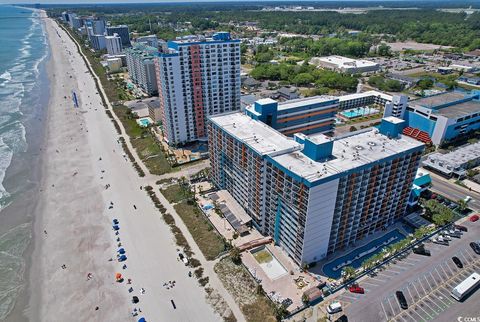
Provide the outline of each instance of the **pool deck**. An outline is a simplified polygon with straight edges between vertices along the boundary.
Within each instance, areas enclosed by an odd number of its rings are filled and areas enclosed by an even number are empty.
[[[242,261],[244,264],[256,278],[261,280],[262,287],[270,297],[274,291],[274,298],[278,297],[282,299],[289,298],[294,302],[287,308],[290,310],[302,306],[303,304],[301,299],[304,291],[318,283],[315,279],[306,272],[301,272],[297,265],[292,262],[279,247],[271,244],[265,246],[287,271],[287,273],[272,280],[267,275],[250,251],[246,251],[242,253]],[[308,284],[302,288],[298,288],[294,281],[301,275]]]
[[[374,234],[364,239],[359,242],[353,247],[348,248],[343,251],[335,252],[332,257],[328,257],[323,260],[318,262],[317,265],[309,270],[313,275],[319,278],[332,279],[323,272],[323,267],[327,264],[354,251],[354,250],[364,246],[370,243],[375,240],[380,238],[389,233],[397,229],[402,234],[406,236],[409,234],[404,228],[404,223],[398,222],[393,225],[389,227],[386,231],[381,231]],[[373,253],[365,257],[365,259],[373,255]]]

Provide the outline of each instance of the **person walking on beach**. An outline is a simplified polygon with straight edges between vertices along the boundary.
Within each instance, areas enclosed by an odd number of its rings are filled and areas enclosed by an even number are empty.
[[[47,231],[45,230],[44,229],[44,234],[47,235],[48,235]]]

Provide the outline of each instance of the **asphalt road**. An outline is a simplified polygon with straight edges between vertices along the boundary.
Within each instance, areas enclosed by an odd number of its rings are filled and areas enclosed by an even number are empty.
[[[463,187],[453,183],[442,177],[427,170],[425,170],[429,172],[432,179],[432,187],[430,190],[436,193],[438,193],[454,201],[466,198],[464,197],[469,196],[473,199],[468,203],[469,208],[475,211],[480,211],[480,193],[475,192]]]
[[[461,239],[453,239],[448,246],[427,243],[425,247],[431,251],[432,256],[428,257],[411,253],[410,255],[372,276],[364,278],[359,284],[365,288],[365,295],[353,294],[347,291],[336,296],[334,300],[341,302],[348,320],[352,322],[375,321],[427,321],[431,320],[444,321],[456,321],[459,316],[479,316],[480,291],[478,290],[463,302],[459,303],[450,297],[450,290],[473,271],[480,272],[480,255],[475,254],[468,244],[472,241],[480,239],[480,223],[463,222],[463,225],[467,226],[469,231],[463,235]],[[400,309],[394,293],[399,290],[403,291],[409,304],[409,310]],[[453,255],[460,258],[464,264],[464,268],[460,269],[456,267],[451,258]],[[342,314],[337,314],[333,320]]]

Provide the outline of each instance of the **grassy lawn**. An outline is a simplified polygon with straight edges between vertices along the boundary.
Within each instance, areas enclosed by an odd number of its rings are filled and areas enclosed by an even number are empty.
[[[114,111],[124,126],[133,146],[146,166],[152,174],[161,175],[172,171],[172,168],[168,162],[164,153],[154,139],[150,131],[139,126],[134,119],[127,114],[128,108],[124,106],[115,106]],[[116,83],[107,79],[105,68],[100,63],[100,58],[98,53],[94,53],[84,46],[84,40],[79,37],[77,33],[71,32],[73,36],[81,45],[84,52],[94,71],[100,79],[102,85],[108,99],[113,102],[121,98],[125,98],[125,92],[123,88],[118,87]]]
[[[253,253],[254,258],[256,259],[258,263],[262,264],[263,263],[267,263],[272,261],[273,259],[273,258],[269,252],[265,249]]]
[[[214,265],[214,270],[225,287],[239,305],[247,321],[252,322],[264,322],[277,321],[272,302],[262,294],[257,294],[257,283],[251,276],[243,265],[237,265],[233,263],[230,257],[226,257]]]
[[[221,237],[214,229],[195,204],[188,204],[186,200],[173,206],[189,230],[197,244],[207,260],[214,260],[219,254],[225,250],[225,243]]]
[[[161,192],[170,203],[177,203],[183,200],[193,196],[191,192],[180,186],[182,185],[179,184],[175,184],[168,186],[166,189],[162,189]]]
[[[132,144],[142,161],[152,174],[161,175],[172,171],[172,168],[167,160],[163,151],[153,137],[153,135],[148,129],[140,127],[132,116],[132,115],[128,113],[128,108],[125,106],[115,106],[114,110],[124,126]]]

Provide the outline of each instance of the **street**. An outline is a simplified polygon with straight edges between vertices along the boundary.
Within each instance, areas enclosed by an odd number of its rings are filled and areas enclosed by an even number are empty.
[[[456,201],[460,199],[464,199],[467,195],[473,198],[468,204],[469,208],[475,211],[480,211],[480,193],[473,191],[451,182],[437,174],[431,172],[420,167],[420,171],[430,173],[432,181],[432,186],[431,191],[437,193],[450,199],[453,201]]]

